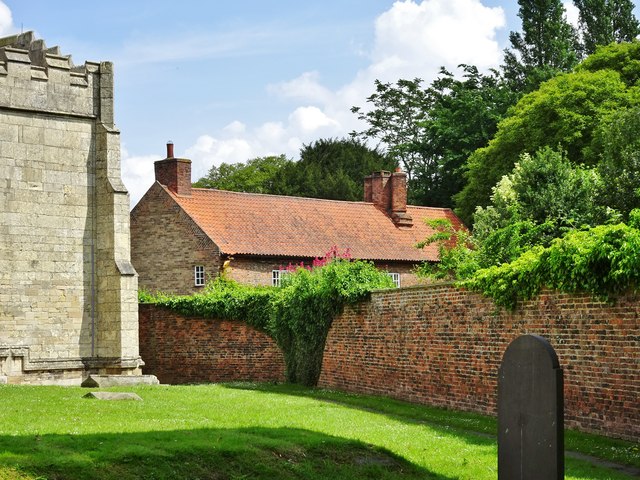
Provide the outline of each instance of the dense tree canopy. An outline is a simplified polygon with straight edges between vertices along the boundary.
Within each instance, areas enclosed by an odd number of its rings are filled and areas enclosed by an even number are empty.
[[[522,91],[531,91],[538,87],[540,83],[551,78],[560,72],[570,71],[578,63],[578,39],[575,30],[567,21],[565,17],[566,12],[561,0],[518,0],[519,10],[518,16],[522,19],[522,32],[511,32],[509,37],[512,48],[505,50],[503,70],[515,90]]]
[[[199,179],[193,186],[204,188],[216,188],[226,190],[243,192],[288,195],[329,199],[359,201],[363,199],[364,177],[376,171],[394,169],[396,164],[392,159],[354,139],[321,139],[302,147],[299,161],[288,160],[284,155],[253,158],[246,163],[227,164],[223,162],[219,167],[213,166],[206,177]]]
[[[619,43],[633,41],[640,33],[640,25],[633,12],[634,6],[632,0],[572,0],[579,11],[580,32],[582,37],[582,49],[587,55],[595,52],[597,46],[603,46],[615,42]]]
[[[203,188],[215,188],[224,190],[253,193],[260,193],[283,194],[286,186],[282,183],[281,176],[283,169],[292,162],[283,155],[277,156],[258,157],[250,160],[245,163],[239,163],[231,164],[223,163],[219,166],[212,166],[207,175],[196,182],[193,186]]]
[[[432,99],[422,86],[422,79],[416,78],[411,80],[400,79],[394,84],[375,81],[375,92],[366,99],[374,107],[364,113],[360,107],[355,106],[350,110],[369,125],[363,132],[352,133],[352,137],[357,137],[379,141],[386,149],[387,155],[403,168],[411,181],[417,169],[425,170],[431,170],[432,159],[423,154],[424,146],[427,138],[425,121],[432,104]]]
[[[534,155],[523,154],[511,173],[503,177],[493,189],[490,205],[485,208],[478,207],[474,215],[474,238],[480,247],[479,264],[484,267],[515,260],[523,252],[536,245],[547,246],[552,239],[559,237],[572,229],[598,225],[615,218],[613,212],[600,204],[597,199],[601,191],[600,177],[595,169],[574,165],[561,153],[546,146]]]
[[[396,162],[375,149],[370,148],[362,142],[355,139],[321,139],[303,146],[300,152],[300,161],[288,164],[282,173],[283,181],[286,185],[286,194],[299,196],[339,200],[362,201],[364,197],[364,177],[376,171],[385,170],[394,170]]]
[[[485,145],[494,134],[499,121],[520,95],[512,91],[498,72],[482,74],[473,66],[461,64],[462,78],[458,78],[451,72],[441,68],[440,75],[427,87],[423,87],[420,79],[398,81],[395,85],[376,82],[376,92],[366,100],[374,107],[364,114],[359,107],[353,107],[352,111],[368,124],[368,129],[353,135],[372,140],[377,140],[386,147],[388,155],[396,160],[409,174],[409,200],[413,204],[449,207],[453,206],[452,197],[463,187],[462,167],[468,156],[475,150]]]
[[[599,161],[594,136],[595,131],[619,110],[640,105],[640,88],[637,84],[638,69],[640,65],[640,50],[637,42],[629,44],[612,45],[598,51],[573,73],[560,75],[542,84],[539,89],[524,96],[512,109],[509,116],[499,124],[497,133],[487,146],[476,151],[470,157],[467,164],[467,186],[456,196],[457,210],[465,222],[469,222],[476,207],[488,205],[492,187],[502,176],[508,174],[522,153],[534,154],[540,148],[548,146],[566,151],[568,159],[573,162],[594,165]]]
[[[597,134],[597,144],[601,157],[598,167],[604,185],[616,187],[614,188],[603,188],[599,200],[600,204],[616,209],[622,216],[626,220],[632,210],[640,207],[640,107],[618,111],[606,124],[605,123]]]

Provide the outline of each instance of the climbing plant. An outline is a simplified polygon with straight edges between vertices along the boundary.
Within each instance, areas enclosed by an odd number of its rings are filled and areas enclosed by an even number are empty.
[[[537,294],[545,287],[565,292],[588,292],[599,298],[607,300],[619,293],[631,289],[637,289],[640,284],[640,209],[631,211],[629,222],[612,225],[602,225],[582,230],[572,230],[563,237],[553,240],[549,247],[537,246],[524,253],[512,262],[479,270],[470,278],[461,282],[461,286],[480,292],[493,298],[497,305],[513,309],[519,300],[526,300]]]
[[[333,319],[345,305],[364,299],[372,290],[395,287],[392,279],[384,272],[380,271],[370,262],[351,260],[334,248],[321,259],[316,259],[313,266],[290,266],[288,275],[283,276],[281,287],[248,286],[239,284],[223,276],[210,282],[203,293],[186,296],[141,293],[138,300],[170,308],[186,316],[235,320],[243,321],[271,336],[282,350],[285,362],[287,381],[312,386],[316,384],[319,378],[325,341]]]

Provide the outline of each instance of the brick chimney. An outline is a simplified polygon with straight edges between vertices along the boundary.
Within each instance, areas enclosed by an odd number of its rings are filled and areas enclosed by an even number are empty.
[[[364,181],[364,201],[372,203],[387,214],[394,222],[397,227],[410,227],[414,224],[412,218],[407,212],[407,174],[398,169],[393,173],[386,171],[375,172],[371,175],[366,177]]]
[[[165,186],[176,194],[182,196],[191,196],[191,161],[187,159],[175,158],[173,151],[173,142],[167,142],[167,158],[154,162],[155,178],[157,182]]]

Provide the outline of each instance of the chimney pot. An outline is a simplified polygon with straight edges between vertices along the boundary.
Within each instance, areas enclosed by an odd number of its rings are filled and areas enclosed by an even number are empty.
[[[155,177],[157,182],[166,187],[178,195],[183,196],[191,196],[191,161],[187,159],[174,158],[173,144],[170,140],[167,144],[167,158],[154,162]]]

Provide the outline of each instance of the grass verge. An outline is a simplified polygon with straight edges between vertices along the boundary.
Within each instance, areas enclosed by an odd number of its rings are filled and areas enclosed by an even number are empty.
[[[0,480],[111,479],[307,479],[347,478],[352,479],[496,479],[496,441],[486,434],[495,432],[495,423],[486,417],[448,412],[377,397],[358,396],[286,385],[232,384],[225,385],[173,386],[122,388],[116,390],[136,392],[143,398],[142,402],[109,402],[81,398],[88,390],[79,388],[0,386]],[[632,477],[582,461],[568,459],[566,478],[575,480],[628,479]],[[631,465],[638,461],[637,445],[629,444]]]

